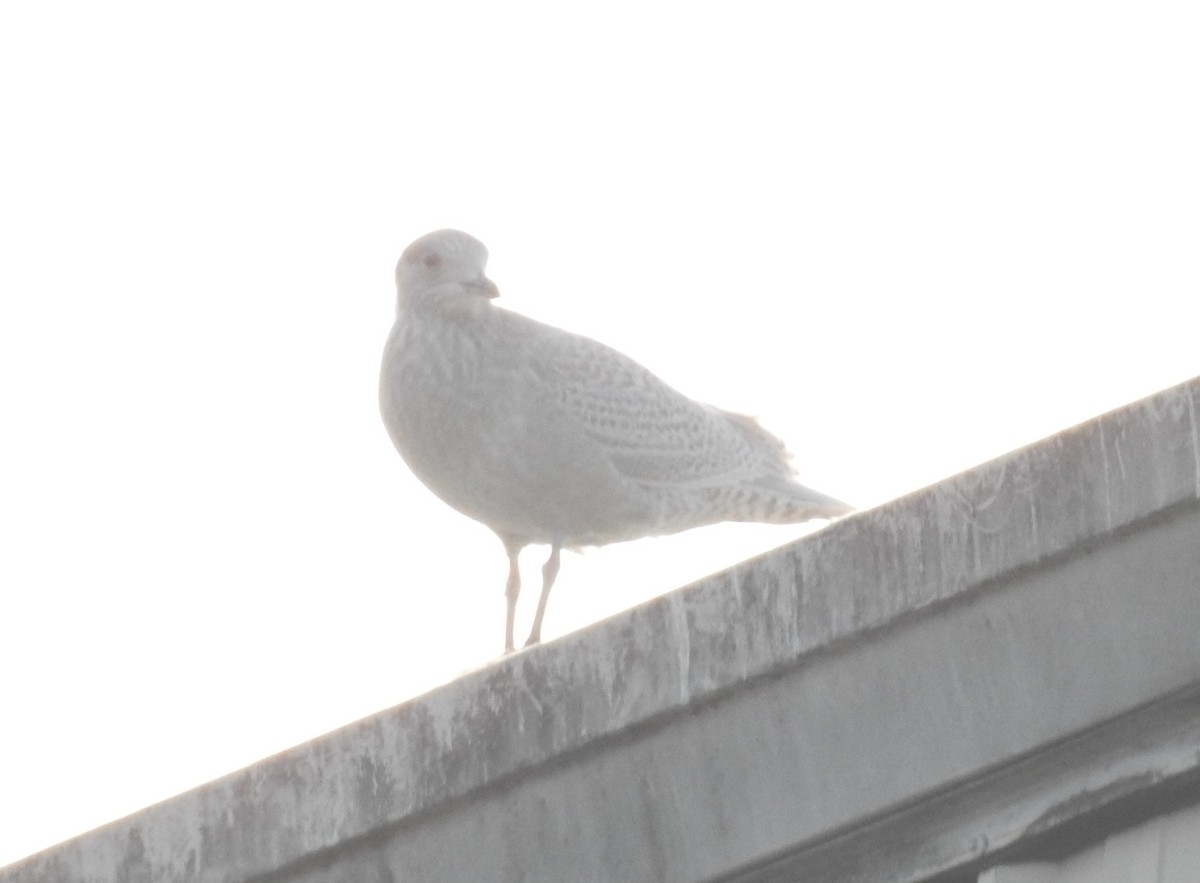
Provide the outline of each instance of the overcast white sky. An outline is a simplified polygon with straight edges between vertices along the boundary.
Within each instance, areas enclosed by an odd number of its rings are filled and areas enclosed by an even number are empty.
[[[454,225],[485,241],[503,305],[616,345],[695,398],[755,415],[790,444],[802,482],[863,506],[872,506],[1200,372],[1200,14],[1191,2],[617,3],[119,3],[11,2],[0,13],[0,403],[0,865],[422,692],[495,658],[502,647],[504,552],[491,532],[443,506],[408,473],[382,430],[376,404],[378,357],[393,315],[392,266],[406,243],[429,230]],[[730,526],[566,556],[545,627],[549,639],[804,533],[804,529]],[[528,627],[542,548],[529,550],[519,632]]]

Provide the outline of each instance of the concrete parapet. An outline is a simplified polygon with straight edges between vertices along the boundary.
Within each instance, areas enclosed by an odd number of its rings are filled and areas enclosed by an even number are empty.
[[[1039,442],[541,647],[516,654],[419,697],[0,870],[2,883],[317,881],[907,880],[964,879],[998,856],[1050,853],[1158,800],[1200,800],[1200,377]]]

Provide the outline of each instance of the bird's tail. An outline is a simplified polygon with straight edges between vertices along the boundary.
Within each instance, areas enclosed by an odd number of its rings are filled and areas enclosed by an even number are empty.
[[[780,476],[766,476],[759,481],[729,485],[695,488],[680,493],[665,507],[659,533],[669,533],[697,526],[725,521],[785,524],[798,523],[816,519],[832,519],[853,511],[854,507]]]
[[[728,520],[770,523],[796,523],[814,519],[833,519],[854,511],[854,507],[840,500],[797,483],[789,478],[772,476],[759,481],[733,490],[731,499],[733,516]]]
[[[816,518],[833,519],[853,512],[855,507],[843,501],[794,482],[790,482],[782,506],[782,511],[788,522]]]
[[[732,492],[740,498],[734,501],[748,515],[729,519],[770,523],[793,523],[818,518],[834,518],[854,511],[854,507],[842,501],[797,483],[794,479],[789,454],[783,442],[765,429],[754,418],[730,412],[721,412],[761,457],[762,475]]]

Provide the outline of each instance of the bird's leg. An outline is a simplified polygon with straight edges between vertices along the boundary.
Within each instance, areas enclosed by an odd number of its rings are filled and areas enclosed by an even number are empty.
[[[548,598],[559,568],[561,543],[556,541],[552,545],[550,556],[543,566],[543,585],[531,631],[525,646],[530,646],[540,642],[540,632]]]
[[[507,608],[505,634],[505,653],[511,653],[514,649],[514,625],[516,606],[521,587],[519,565],[519,553],[521,547],[506,542],[505,546],[509,561],[509,571],[506,583],[505,593]]]

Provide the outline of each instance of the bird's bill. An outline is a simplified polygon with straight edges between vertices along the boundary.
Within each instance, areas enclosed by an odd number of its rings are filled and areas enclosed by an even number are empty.
[[[490,298],[495,298],[499,296],[499,291],[497,286],[489,277],[482,276],[473,286],[479,288],[484,295]]]

